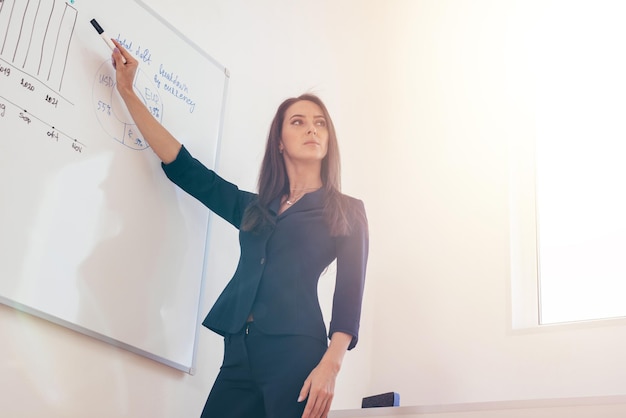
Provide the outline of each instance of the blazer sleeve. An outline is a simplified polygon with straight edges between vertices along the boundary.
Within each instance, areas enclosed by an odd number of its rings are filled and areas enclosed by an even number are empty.
[[[355,347],[358,341],[358,336],[366,270],[369,247],[368,225],[364,206],[362,200],[352,199],[353,212],[350,235],[337,237],[337,268],[335,290],[333,301],[332,316],[329,331],[329,338],[335,331],[343,332],[353,336],[352,340],[348,348],[350,350]]]
[[[168,164],[162,163],[162,167],[168,178],[186,192],[197,199],[212,211],[237,228],[240,227],[244,212],[249,203],[256,198],[255,194],[239,190],[237,186],[228,182],[209,169],[191,155],[183,145],[176,159]]]

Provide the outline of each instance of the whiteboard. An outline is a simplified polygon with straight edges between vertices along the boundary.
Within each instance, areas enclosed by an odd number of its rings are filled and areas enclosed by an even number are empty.
[[[187,372],[193,373],[209,228],[209,213],[202,205],[173,185],[163,174],[159,161],[141,136],[115,89],[115,76],[110,59],[111,52],[89,22],[95,18],[110,36],[118,39],[140,62],[134,88],[154,116],[210,168],[214,168],[217,158],[229,72],[139,1],[111,0],[106,2],[50,0],[0,0],[0,263],[0,302]]]

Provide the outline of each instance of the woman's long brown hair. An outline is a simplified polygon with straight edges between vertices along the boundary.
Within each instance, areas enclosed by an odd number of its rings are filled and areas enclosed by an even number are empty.
[[[311,101],[320,107],[326,120],[328,131],[328,146],[327,153],[322,162],[321,171],[322,187],[326,189],[324,208],[325,214],[332,236],[348,235],[349,227],[346,198],[341,194],[340,165],[340,158],[335,129],[327,109],[323,102],[317,96],[310,94],[304,94],[300,96],[287,99],[279,106],[271,124],[258,182],[258,199],[246,209],[241,227],[245,231],[257,231],[274,224],[274,218],[268,213],[268,205],[275,199],[289,193],[290,186],[283,158],[279,150],[279,146],[282,136],[282,128],[286,110],[295,103],[301,101]]]

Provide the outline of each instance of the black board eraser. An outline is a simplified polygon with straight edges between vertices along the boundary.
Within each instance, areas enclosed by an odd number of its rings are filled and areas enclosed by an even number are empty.
[[[362,398],[362,408],[385,407],[395,407],[400,406],[400,395],[395,392],[390,392],[381,394]]]

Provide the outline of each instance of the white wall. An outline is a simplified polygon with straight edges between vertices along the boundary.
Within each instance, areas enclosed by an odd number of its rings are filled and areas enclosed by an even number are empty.
[[[546,21],[559,32],[564,8],[568,17],[584,15],[595,22],[624,11],[619,2],[583,2],[442,1],[401,3],[390,18],[391,39],[395,41],[388,67],[398,70],[388,91],[393,104],[386,126],[389,140],[384,142],[378,161],[384,162],[380,177],[392,187],[379,190],[374,204],[369,206],[376,244],[370,279],[376,286],[372,392],[400,391],[405,405],[626,394],[626,364],[621,360],[626,344],[623,321],[594,326],[563,326],[528,332],[511,331],[508,296],[510,271],[509,244],[508,139],[522,137],[533,140],[535,134],[533,80],[535,71],[541,70],[541,62],[533,62],[533,47],[543,40],[535,38],[537,23]],[[405,216],[386,217],[390,203]]]
[[[560,7],[583,8],[591,2],[487,0],[333,0],[315,1],[189,0],[182,2],[151,0],[145,2],[232,71],[219,173],[244,188],[253,189],[269,123],[277,105],[285,98],[310,90],[325,99],[337,125],[343,158],[344,191],[365,200],[370,223],[371,249],[361,343],[346,357],[334,405],[336,409],[359,408],[362,396],[394,390],[401,393],[402,405],[439,404],[525,399],[617,395],[626,393],[626,363],[620,358],[626,347],[623,325],[563,327],[524,332],[510,330],[509,298],[508,137],[534,136],[532,73],[528,71],[534,23],[542,16],[558,23]],[[197,374],[191,377],[138,356],[0,306],[0,403],[7,416],[177,417],[198,415],[221,361],[221,340],[208,331],[201,331]],[[213,224],[205,312],[236,268],[236,233],[219,220]],[[321,289],[323,302],[328,302],[331,287],[325,282]]]

